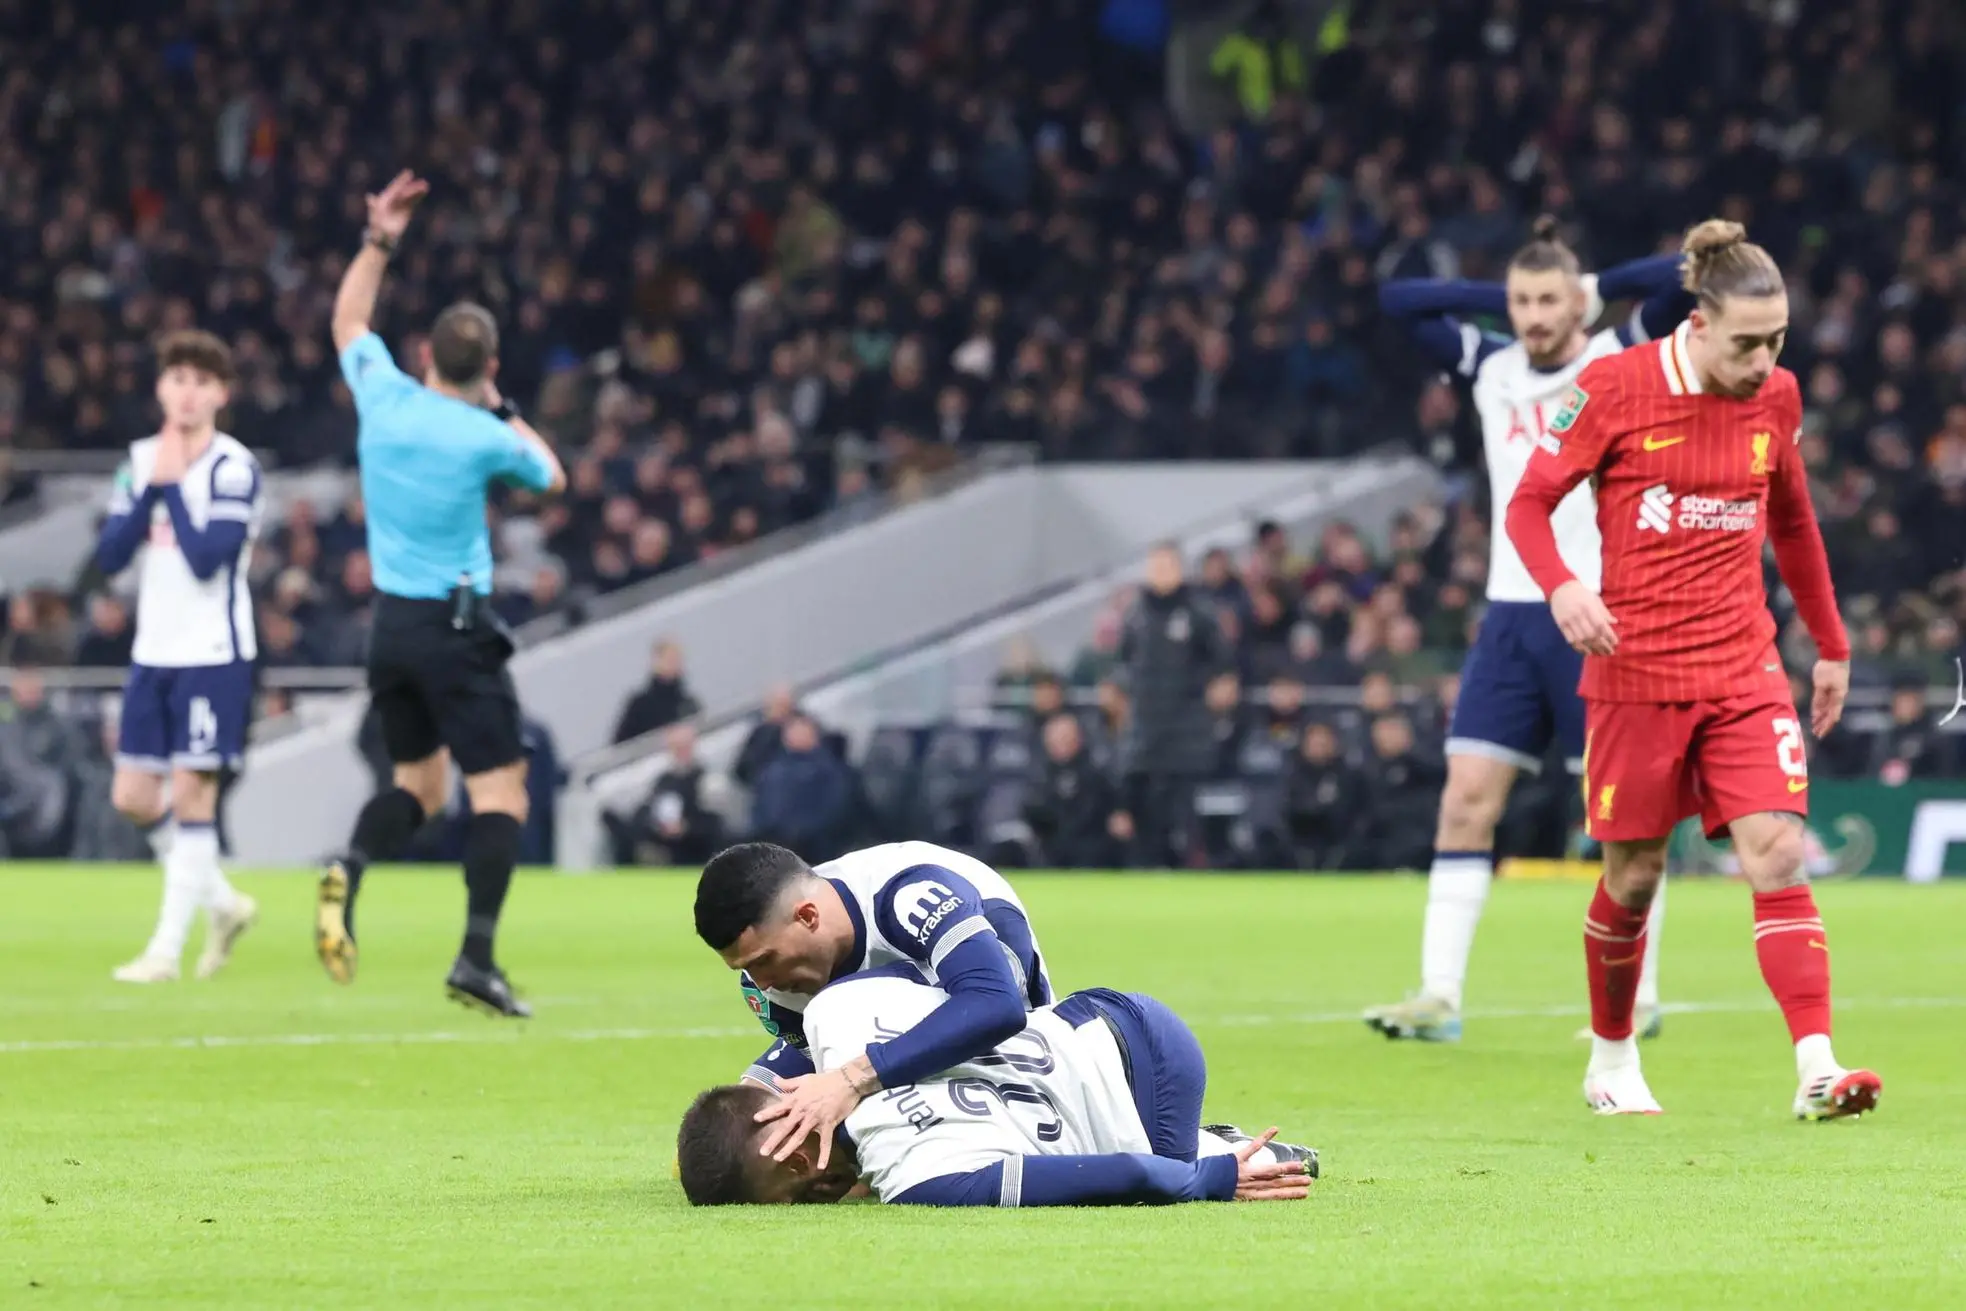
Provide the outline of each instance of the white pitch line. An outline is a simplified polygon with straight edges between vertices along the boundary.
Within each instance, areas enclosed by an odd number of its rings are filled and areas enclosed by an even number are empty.
[[[1259,1027],[1271,1025],[1317,1025],[1362,1022],[1363,1011],[1230,1015],[1194,1022],[1205,1027]],[[1588,1017],[1590,1008],[1573,1004],[1542,1007],[1491,1009],[1466,1013],[1464,1018],[1471,1021],[1530,1019],[1559,1019]],[[1729,1014],[1771,1011],[1778,1009],[1771,997],[1729,1001],[1663,1003],[1660,1008],[1664,1014]],[[1966,1007],[1966,997],[1924,997],[1920,998],[1834,999],[1833,1009],[1950,1008]]]
[[[0,1042],[0,1055],[55,1052],[334,1046],[341,1045],[477,1045],[534,1041],[586,1042],[745,1037],[761,1033],[757,1028],[727,1027],[691,1028],[621,1028],[554,1031],[549,1028],[533,1035],[516,1028],[490,1029],[481,1032],[439,1031],[392,1033],[330,1033],[198,1036],[166,1038],[28,1040]]]
[[[532,1042],[621,1042],[756,1037],[761,1030],[751,1027],[706,1026],[653,1028],[636,1027],[560,1030],[507,1027],[468,1031],[432,1031],[393,1033],[329,1033],[197,1036],[168,1038],[19,1040],[0,1042],[0,1055],[96,1051],[182,1050],[264,1047],[459,1045]],[[1229,1015],[1191,1021],[1199,1028],[1354,1024],[1362,1021],[1360,1011],[1265,1015]],[[1873,999],[1836,999],[1837,1010],[1906,1009],[1949,1009],[1966,1007],[1966,997],[1913,997]],[[1669,1014],[1736,1014],[1774,1011],[1772,999],[1667,1003],[1661,1009]],[[1465,1017],[1475,1021],[1578,1018],[1589,1015],[1588,1008],[1575,1005],[1476,1011]]]

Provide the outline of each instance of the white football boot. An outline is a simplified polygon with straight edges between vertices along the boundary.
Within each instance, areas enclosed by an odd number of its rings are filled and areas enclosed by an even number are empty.
[[[258,907],[253,898],[240,894],[231,907],[212,911],[209,916],[205,943],[194,972],[198,979],[209,979],[227,964],[237,940],[257,923]]]

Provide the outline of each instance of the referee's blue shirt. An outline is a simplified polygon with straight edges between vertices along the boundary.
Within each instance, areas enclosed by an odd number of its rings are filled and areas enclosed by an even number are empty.
[[[552,470],[543,453],[504,422],[483,409],[429,389],[398,369],[382,339],[371,331],[352,342],[339,361],[359,412],[358,453],[374,584],[380,592],[407,598],[445,599],[465,579],[480,595],[491,592],[493,565],[486,510],[488,484],[503,479],[540,492],[551,486]]]

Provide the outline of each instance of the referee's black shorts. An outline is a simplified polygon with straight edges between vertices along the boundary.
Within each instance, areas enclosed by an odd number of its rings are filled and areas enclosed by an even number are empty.
[[[375,604],[367,668],[368,684],[391,762],[399,764],[421,761],[445,746],[465,776],[476,775],[514,763],[523,757],[519,703],[507,665],[514,648],[510,636],[483,602],[474,603],[460,627],[458,609],[452,601],[416,599],[381,594]]]

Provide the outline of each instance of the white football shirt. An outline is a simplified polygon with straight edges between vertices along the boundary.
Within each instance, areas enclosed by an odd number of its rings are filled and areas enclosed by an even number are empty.
[[[247,566],[261,523],[263,486],[257,461],[243,444],[220,432],[185,473],[178,486],[190,521],[200,529],[222,519],[245,523],[247,537],[237,552],[210,579],[198,580],[178,545],[168,509],[160,500],[152,503],[147,541],[135,560],[139,575],[133,663],[153,667],[187,667],[222,665],[256,658],[256,640]],[[131,443],[127,466],[117,477],[108,508],[111,515],[127,515],[135,509],[154,465],[158,438],[154,436]]]
[[[1151,1141],[1135,1107],[1119,1047],[1107,1025],[1096,1020],[1076,1028],[1046,1006],[1031,1012],[1027,1028],[989,1053],[917,1084],[882,1090],[861,1103],[845,1122],[866,1179],[884,1201],[927,1180],[1005,1164],[1004,1197],[1014,1199],[1023,1157],[1152,1153]],[[826,1070],[843,1064],[873,1045],[913,1028],[947,998],[941,990],[905,976],[906,965],[840,981],[813,998],[805,1013],[806,1034],[817,1067]]]
[[[1024,904],[1006,879],[987,864],[960,852],[927,842],[907,841],[861,849],[815,867],[814,874],[833,883],[854,922],[857,950],[849,970],[857,971],[906,960],[918,967],[931,981],[949,952],[978,933],[993,931],[1002,942],[1028,1006],[1052,1001],[1050,984]],[[755,1009],[775,1037],[793,1025],[812,999],[809,995],[754,987],[747,973],[741,981]]]
[[[1627,349],[1618,329],[1608,329],[1592,335],[1578,357],[1559,370],[1540,371],[1531,366],[1526,349],[1517,341],[1479,358],[1471,348],[1463,372],[1473,378],[1473,397],[1481,426],[1491,494],[1491,556],[1486,596],[1492,601],[1542,603],[1546,598],[1523,564],[1505,529],[1506,512],[1537,442],[1544,438],[1583,369],[1592,361]],[[1601,541],[1593,492],[1587,482],[1572,490],[1551,518],[1560,554],[1577,578],[1595,591],[1601,582]]]

